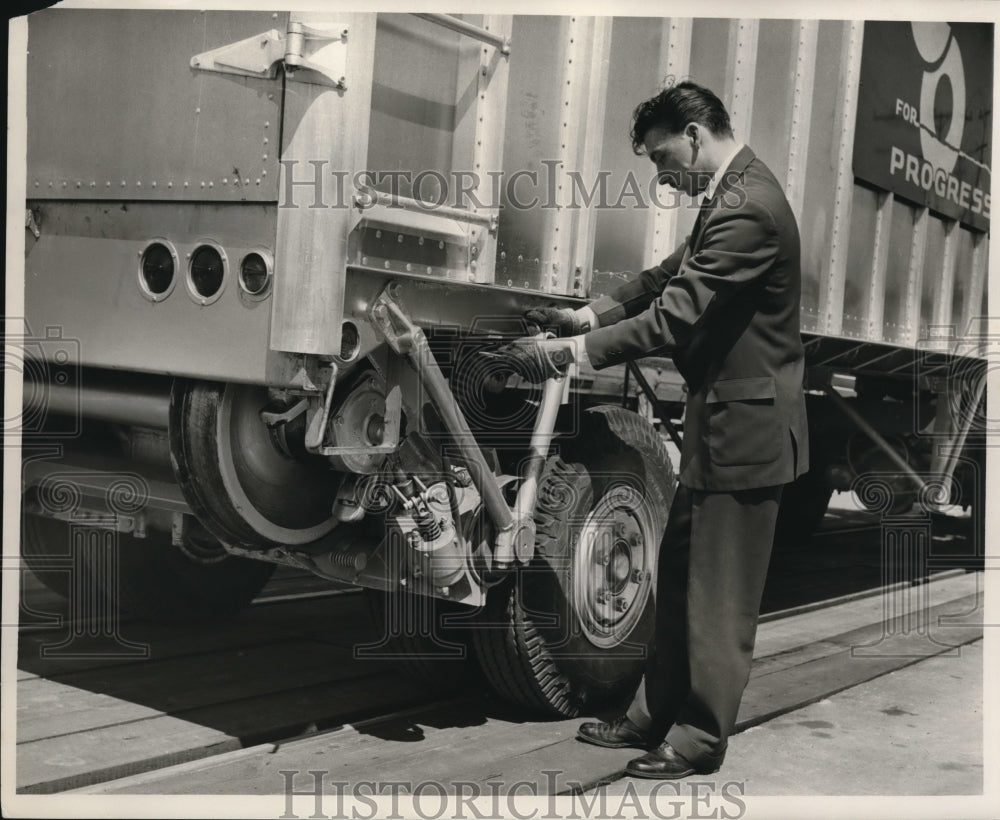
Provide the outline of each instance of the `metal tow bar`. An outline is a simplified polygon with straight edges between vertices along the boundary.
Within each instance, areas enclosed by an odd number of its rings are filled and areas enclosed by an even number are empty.
[[[535,535],[534,513],[539,482],[553,436],[558,409],[563,400],[565,377],[550,378],[545,384],[529,447],[530,453],[523,470],[522,480],[513,507],[508,507],[492,469],[475,439],[447,381],[436,362],[422,329],[413,323],[386,288],[373,302],[370,313],[373,322],[394,352],[407,358],[467,465],[472,480],[497,531],[494,547],[494,565],[497,570],[510,569],[516,562],[527,563],[533,555]]]

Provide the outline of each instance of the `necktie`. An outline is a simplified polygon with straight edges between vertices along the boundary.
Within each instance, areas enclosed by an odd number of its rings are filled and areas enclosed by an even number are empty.
[[[699,236],[705,216],[709,210],[709,205],[711,201],[711,197],[705,196],[703,200],[690,235],[690,243],[693,245],[697,240]]]

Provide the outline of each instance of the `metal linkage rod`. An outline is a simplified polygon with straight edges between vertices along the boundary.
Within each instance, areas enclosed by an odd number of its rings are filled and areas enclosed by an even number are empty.
[[[640,387],[651,403],[673,442],[677,447],[681,447],[682,441],[677,429],[670,420],[665,410],[645,376],[636,363],[630,361],[626,363],[627,373],[632,373]]]
[[[977,411],[986,389],[986,375],[985,372],[974,388],[974,399],[968,406],[968,415],[961,422],[961,426],[954,441],[947,445],[947,457],[940,474],[949,479],[953,475],[959,456],[965,445],[966,440],[975,420]],[[943,393],[937,401],[946,401],[947,395]]]
[[[518,490],[514,508],[516,517],[525,521],[533,517],[536,504],[538,487],[554,434],[556,420],[562,401],[564,382],[569,379],[568,375],[547,380],[543,387],[543,392],[529,447],[530,454],[523,470],[523,480]]]
[[[413,323],[387,292],[383,292],[376,300],[372,308],[372,317],[389,344],[395,352],[406,357],[417,372],[430,400],[439,414],[468,468],[473,482],[491,519],[499,531],[514,530],[515,519],[503,496],[490,467],[453,395],[446,379],[435,361],[422,329]]]
[[[506,55],[510,54],[510,42],[509,38],[488,31],[451,15],[435,13],[415,13],[414,16],[424,19],[443,27],[488,44],[498,48],[502,54]]]
[[[858,413],[839,393],[832,385],[826,384],[821,387],[840,410],[887,455],[900,471],[912,480],[923,493],[928,493],[928,486],[924,480],[896,451],[877,430]]]

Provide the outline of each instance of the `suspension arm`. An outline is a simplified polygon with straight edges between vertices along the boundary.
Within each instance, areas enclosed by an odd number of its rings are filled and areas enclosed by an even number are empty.
[[[475,439],[447,381],[434,358],[422,329],[413,323],[390,293],[390,285],[373,302],[370,313],[373,322],[394,352],[407,358],[469,469],[470,476],[497,531],[493,562],[498,570],[510,568],[516,559],[523,562],[531,559],[534,543],[534,492],[529,490],[513,511],[507,504],[486,458]],[[529,475],[536,474],[532,485],[537,486],[537,474],[541,473],[534,465],[534,456],[529,462]],[[541,441],[537,423],[532,442]],[[554,427],[554,414],[548,414],[547,425]]]

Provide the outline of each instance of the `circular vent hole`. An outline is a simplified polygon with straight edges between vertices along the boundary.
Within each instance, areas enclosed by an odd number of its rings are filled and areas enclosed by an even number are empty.
[[[197,294],[204,298],[212,297],[220,291],[224,278],[224,263],[221,255],[218,250],[210,246],[201,246],[193,254],[191,258],[190,269],[191,282]]]
[[[174,255],[166,245],[157,242],[148,246],[142,255],[141,264],[141,274],[143,283],[148,292],[155,296],[164,294],[172,287],[175,271],[175,262]]]

